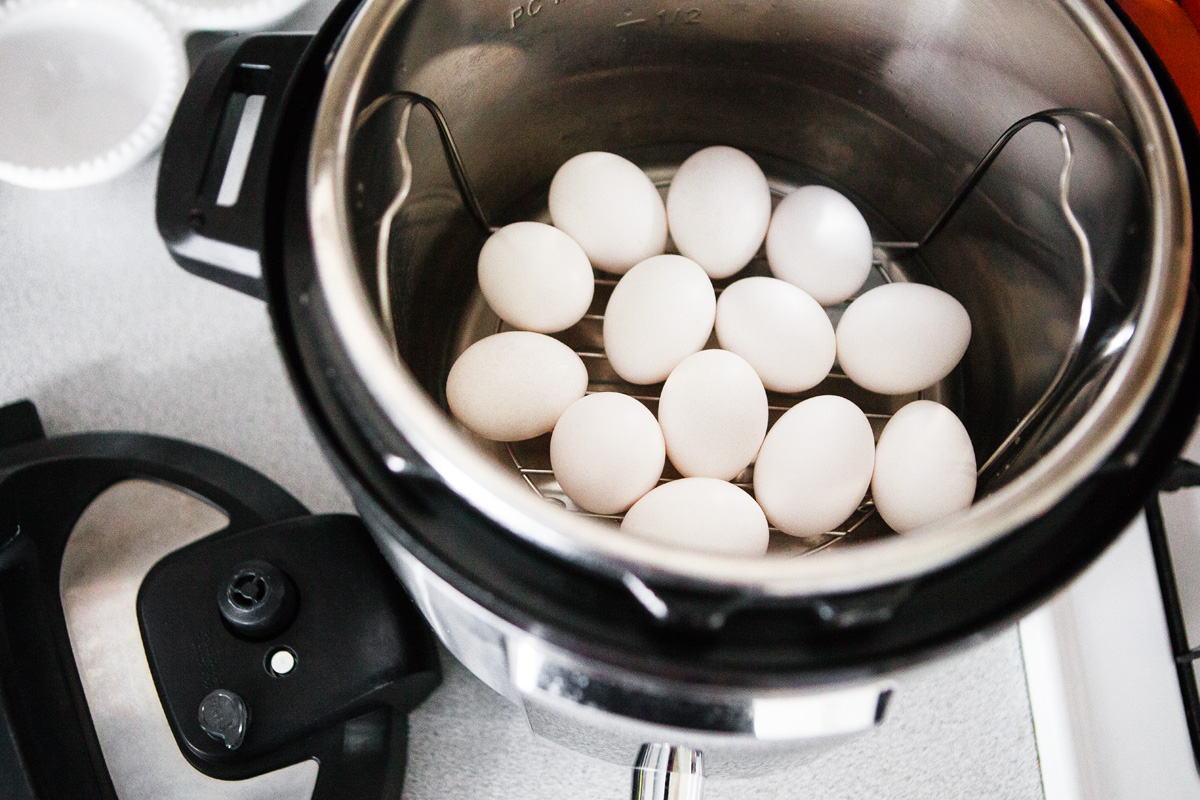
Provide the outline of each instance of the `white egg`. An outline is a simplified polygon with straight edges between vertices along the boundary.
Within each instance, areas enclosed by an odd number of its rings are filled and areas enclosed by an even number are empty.
[[[448,376],[446,390],[448,404],[453,415],[468,428],[485,438],[501,441],[514,441],[533,437],[549,432],[567,407],[585,395],[588,381],[587,372],[579,356],[564,344],[544,334],[520,331],[510,331],[486,337],[467,348],[454,363]]]
[[[481,291],[489,305],[501,319],[517,328],[544,333],[558,332],[576,324],[588,310],[594,292],[594,274],[586,254],[570,236],[555,227],[537,222],[515,222],[493,233],[482,246],[478,261],[478,278]]]
[[[865,415],[854,403],[839,396],[823,395],[802,401],[784,414],[769,431],[757,459],[754,474],[755,495],[770,522],[784,532],[799,536],[809,536],[828,532],[846,520],[861,503],[870,484],[874,462],[874,442],[872,429]]]
[[[663,381],[683,359],[704,347],[712,331],[716,304],[715,292],[708,276],[694,261],[679,255],[661,255],[642,261],[619,280],[606,307],[603,331],[605,353],[617,374],[626,381],[637,384],[649,384]]]
[[[873,479],[871,485],[875,506],[882,519],[896,531],[904,532],[938,520],[969,507],[973,500],[976,487],[976,460],[970,437],[958,417],[946,407],[932,401],[918,400],[906,405],[893,415],[882,432],[877,446]]]
[[[766,238],[766,255],[773,275],[805,290],[822,305],[834,305],[847,299],[861,288],[870,272],[873,250],[871,234],[865,219],[852,202],[835,190],[823,186],[812,185],[799,188],[784,198],[774,212]]]
[[[738,355],[722,350],[703,350],[686,358],[673,370],[662,388],[658,411],[669,460],[683,476],[732,480],[753,461],[763,441],[768,426],[768,405],[766,392],[754,369]]]
[[[637,400],[619,393],[606,392],[589,395],[575,402],[560,417],[551,437],[550,450],[551,465],[555,476],[566,495],[581,508],[597,514],[617,514],[623,512],[655,486],[665,466],[665,446],[660,428],[652,413]]]
[[[836,340],[833,326],[823,308],[807,293],[793,285],[774,278],[752,277],[737,281],[726,288],[719,297],[716,308],[715,331],[721,347],[739,355],[753,367],[768,390],[789,393],[799,392],[816,386],[829,374],[836,357]]]
[[[680,253],[696,261],[714,279],[729,277],[747,265],[763,242],[771,216],[771,194],[765,175],[753,159],[739,150],[725,146],[713,146],[696,152],[681,164],[669,188],[666,206],[669,230]]]
[[[766,552],[769,539],[768,523],[760,507],[748,493],[730,483],[710,478],[699,477],[676,480],[657,487],[637,501],[628,511],[621,525],[622,531],[662,543],[692,550],[731,555],[759,556]]]
[[[665,208],[657,188],[637,165],[615,154],[603,152],[588,152],[577,155],[563,164],[553,177],[549,191],[549,211],[553,224],[567,233],[579,244],[595,267],[622,275],[641,261],[664,252],[667,241],[667,224]]]
[[[844,312],[836,331],[838,361],[848,377],[863,388],[883,394],[903,394],[928,388],[949,375],[965,353],[971,337],[971,321],[964,307],[951,295],[929,286],[910,283],[894,283],[875,288],[858,297]]]

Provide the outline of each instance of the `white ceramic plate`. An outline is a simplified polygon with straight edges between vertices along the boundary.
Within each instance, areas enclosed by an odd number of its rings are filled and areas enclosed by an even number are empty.
[[[53,189],[92,184],[114,177],[142,159],[160,145],[187,77],[187,63],[180,39],[157,16],[135,0],[8,0],[0,4],[0,180],[34,188]]]
[[[303,5],[308,0],[146,0],[150,4],[186,30],[227,31],[260,29],[277,22]]]

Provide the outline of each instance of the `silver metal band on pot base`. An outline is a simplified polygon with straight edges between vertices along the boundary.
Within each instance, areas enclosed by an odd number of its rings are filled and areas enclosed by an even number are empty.
[[[451,653],[486,684],[521,707],[533,733],[578,752],[617,764],[634,764],[644,743],[666,743],[704,753],[704,772],[710,777],[746,777],[760,775],[817,754],[873,728],[880,722],[894,684],[889,680],[802,690],[759,690],[691,685],[634,673],[572,655],[520,629],[473,602],[409,554],[385,531],[373,531],[386,559],[395,568],[428,621]]]

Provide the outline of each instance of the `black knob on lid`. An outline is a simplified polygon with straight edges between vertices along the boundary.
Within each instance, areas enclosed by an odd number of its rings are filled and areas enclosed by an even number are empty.
[[[228,581],[218,590],[218,603],[221,614],[227,625],[234,634],[246,639],[259,640],[273,637],[285,630],[295,617],[298,605],[298,593],[290,578],[282,570],[265,561],[253,560],[237,565]]]

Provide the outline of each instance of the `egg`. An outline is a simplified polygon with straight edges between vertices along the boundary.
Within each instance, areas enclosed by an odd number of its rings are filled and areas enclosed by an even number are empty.
[[[974,449],[968,433],[958,417],[946,407],[932,401],[918,400],[904,406],[892,416],[882,431],[877,445],[874,471],[871,486],[875,507],[883,520],[896,531],[903,532],[931,523],[968,508],[974,499],[977,473]]]
[[[665,251],[668,231],[665,207],[657,188],[638,166],[615,154],[603,152],[587,152],[575,156],[563,164],[553,177],[549,191],[549,211],[553,224],[577,241],[595,267],[615,274],[624,274],[641,261]]]
[[[865,292],[846,309],[836,330],[838,361],[848,377],[863,388],[883,394],[904,394],[925,389],[948,376],[966,352],[971,336],[971,321],[964,307],[951,295],[930,286],[911,283],[891,283]]]
[[[669,231],[680,253],[694,260],[714,279],[731,276],[747,265],[762,244],[771,218],[771,194],[766,177],[752,158],[734,147],[714,146],[696,152],[681,164],[669,187],[666,206]]]
[[[874,463],[874,441],[871,426],[863,412],[851,401],[836,395],[821,395],[801,402],[786,412],[769,431],[757,458],[753,482],[756,498],[771,523],[786,533],[798,536],[809,536],[828,532],[846,520],[861,503],[870,484]]]
[[[766,392],[754,369],[738,355],[722,350],[703,350],[686,358],[671,372],[662,389],[658,409],[658,419],[663,432],[669,460],[683,476],[732,480],[752,462],[763,441],[768,426],[768,405]]]
[[[728,555],[759,556],[766,552],[769,540],[768,523],[760,507],[748,493],[730,483],[710,478],[696,477],[671,481],[652,490],[630,508],[621,524],[621,531],[664,544],[692,550]]]
[[[538,222],[516,222],[500,229],[491,235],[483,245],[478,260],[478,278],[481,291],[488,304],[502,320],[517,328],[544,333],[560,332],[578,322],[588,310],[594,292],[594,274],[586,254],[572,238],[558,228]]]
[[[622,513],[655,486],[665,466],[665,446],[661,430],[652,413],[638,401],[626,395],[613,392],[591,394],[578,400],[563,412],[554,428],[550,444],[550,459],[553,472],[565,494],[582,509],[598,514],[609,515]]]
[[[756,372],[767,389],[785,393],[800,392],[816,386],[829,374],[836,357],[836,340],[833,326],[823,308],[808,294],[794,285],[769,277],[750,277],[737,281],[725,288],[716,304],[715,331],[721,347],[742,357]]]
[[[512,441],[530,438],[551,431],[564,410],[585,395],[588,381],[587,372],[579,356],[564,344],[544,334],[521,331],[510,331],[489,336],[471,345],[455,361],[447,377],[446,394],[451,413],[469,429],[486,438],[501,441]]]
[[[871,233],[863,216],[852,202],[835,190],[823,186],[812,185],[801,187],[785,197],[774,211],[766,237],[766,254],[771,271],[777,277],[795,285],[807,292],[822,305],[833,305],[846,300],[861,288],[870,272],[873,254]]]
[[[619,280],[606,307],[603,328],[604,350],[613,368],[622,379],[635,384],[649,384],[663,381],[683,359],[704,348],[713,328],[716,300],[712,283],[702,268],[692,260],[678,255],[660,255],[641,262]]]

